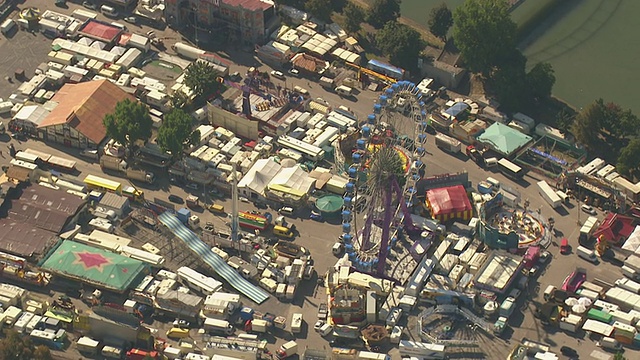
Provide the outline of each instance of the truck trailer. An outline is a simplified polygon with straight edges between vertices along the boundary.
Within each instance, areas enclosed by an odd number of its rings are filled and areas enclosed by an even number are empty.
[[[461,142],[458,140],[440,133],[435,136],[436,146],[447,152],[453,153],[457,153],[461,151]]]
[[[144,182],[151,184],[155,181],[155,176],[152,172],[148,172],[144,170],[140,169],[134,169],[128,166],[127,162],[118,158],[109,156],[102,156],[100,160],[100,164],[103,171],[108,170],[120,173],[130,180],[134,180]]]
[[[562,205],[562,200],[546,181],[542,180],[542,181],[537,182],[538,190],[539,193],[549,205],[553,208],[557,208]]]

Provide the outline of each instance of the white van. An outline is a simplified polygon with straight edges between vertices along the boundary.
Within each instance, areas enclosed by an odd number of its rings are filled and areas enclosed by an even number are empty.
[[[578,246],[576,250],[577,255],[581,258],[588,261],[593,263],[597,263],[598,262],[598,258],[596,256],[595,251],[594,251],[582,246]]]
[[[596,345],[604,349],[617,350],[621,348],[621,346],[618,341],[613,338],[609,337],[603,337]]]
[[[106,16],[110,17],[114,17],[114,18],[118,16],[118,13],[116,9],[110,6],[106,5],[102,5],[100,9],[102,13]]]
[[[638,272],[631,268],[625,265],[623,265],[621,269],[622,272],[624,276],[633,280],[640,280],[640,274],[638,274]]]
[[[15,21],[11,19],[6,19],[0,26],[0,31],[6,36],[11,32],[16,25]]]
[[[353,89],[347,86],[342,85],[337,87],[336,86],[335,91],[336,93],[342,96],[351,96],[353,92]]]
[[[500,182],[497,180],[491,177],[487,177],[486,182],[490,184],[496,190],[500,188]],[[496,162],[497,164],[497,161]]]
[[[497,166],[498,164],[498,159],[494,157],[490,157],[492,158],[488,158],[485,160],[485,164],[486,168],[492,168]]]

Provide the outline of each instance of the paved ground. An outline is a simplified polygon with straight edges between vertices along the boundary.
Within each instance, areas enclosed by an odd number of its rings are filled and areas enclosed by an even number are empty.
[[[558,246],[559,238],[549,248],[555,258],[531,288],[532,300],[522,303],[521,312],[512,318],[510,324],[513,330],[507,333],[513,344],[523,337],[548,344],[556,349],[563,344],[577,349],[587,359],[596,347],[591,340],[578,336],[569,335],[557,330],[544,328],[532,315],[535,303],[541,300],[537,293],[549,284],[560,285],[565,276],[578,266],[587,268],[589,281],[596,278],[611,282],[620,277],[620,270],[608,263],[593,265],[580,259],[576,255],[560,256]],[[540,208],[544,215],[554,216],[559,236],[566,236],[573,246],[577,246],[577,237],[579,230],[578,219],[584,221],[586,214],[579,215],[575,202],[560,213],[552,209],[539,197],[535,188],[535,178],[527,177],[516,185],[498,173],[486,172],[464,156],[451,156],[435,147],[430,135],[426,147],[428,152],[424,159],[427,165],[427,175],[466,171],[474,184],[490,176],[521,191],[522,199],[530,199],[532,208]],[[0,74],[4,83],[0,88],[0,97],[7,97],[18,84],[5,82],[4,76],[11,75],[17,67],[24,68],[29,76],[38,64],[45,61],[51,40],[39,35],[20,32],[10,39],[0,38]],[[316,319],[316,310],[319,303],[327,301],[323,288],[317,289],[314,279],[302,285],[302,295],[293,304],[281,303],[273,298],[256,308],[290,318],[293,313],[302,311],[307,326],[298,336],[301,347],[329,347],[311,328]],[[335,261],[330,249],[340,232],[340,226],[311,221],[301,217],[290,221],[300,229],[301,236],[295,242],[309,248],[315,260],[318,273],[324,273]],[[302,79],[288,77],[282,84],[290,88],[297,85],[307,88],[313,97],[321,97],[336,106],[342,104],[349,106],[361,119],[370,113],[374,101],[379,94],[363,90],[356,101],[342,100],[336,94],[325,91],[318,84]],[[232,65],[230,72],[238,71],[243,74],[249,66],[259,66],[266,70],[249,52],[231,51],[225,54],[238,65]],[[145,189],[148,200],[157,197],[166,200],[170,193],[185,198],[188,193],[182,189],[170,186],[166,179],[162,179],[157,186]],[[14,141],[17,150],[29,148],[68,157],[75,155],[71,149],[51,148],[40,142],[30,140],[27,144]],[[490,340],[481,341],[481,347],[487,351],[487,358],[504,358],[512,344],[503,345]],[[101,172],[98,165],[78,159],[79,180],[90,172],[119,181],[124,180]],[[54,8],[52,2],[43,0],[28,0],[26,6],[36,6],[43,10],[49,8],[70,14],[79,5],[71,4],[69,9]],[[219,227],[225,227],[226,219],[217,217],[207,211],[200,214],[203,222],[212,221]],[[180,39],[179,35],[174,34],[169,28],[161,32],[156,30],[168,45]],[[175,260],[176,264],[187,264],[193,260],[176,250]],[[278,346],[292,335],[278,334],[280,338],[267,338]],[[240,203],[240,210],[252,210],[251,204]],[[149,30],[145,26],[134,30],[142,34]],[[151,235],[146,233],[144,237],[135,241],[146,242]],[[0,157],[0,164],[5,165],[9,159]],[[7,144],[10,138],[3,136],[0,140]],[[220,201],[229,209],[230,201]],[[4,157],[8,153],[1,146]]]

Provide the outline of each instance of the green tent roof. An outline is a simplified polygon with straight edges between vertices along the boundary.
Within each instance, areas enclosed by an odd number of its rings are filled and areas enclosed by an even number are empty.
[[[522,133],[508,126],[498,122],[497,122],[490,126],[481,134],[477,138],[478,141],[486,145],[488,145],[496,151],[503,155],[508,156],[528,143],[532,140],[532,137]]]
[[[326,212],[330,213],[335,212],[341,209],[344,204],[343,198],[337,195],[327,195],[317,199],[315,204],[317,209],[322,212]]]
[[[89,282],[100,287],[121,292],[129,288],[147,267],[143,262],[104,250],[71,241],[64,241],[47,259],[42,266],[43,268],[66,277]]]

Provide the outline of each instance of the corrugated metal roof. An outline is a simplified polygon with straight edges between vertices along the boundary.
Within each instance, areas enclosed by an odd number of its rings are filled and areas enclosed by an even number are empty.
[[[126,197],[119,195],[107,192],[103,196],[99,203],[100,206],[116,209],[123,209],[128,207],[128,200]]]

